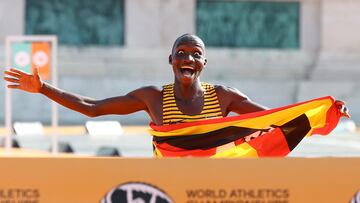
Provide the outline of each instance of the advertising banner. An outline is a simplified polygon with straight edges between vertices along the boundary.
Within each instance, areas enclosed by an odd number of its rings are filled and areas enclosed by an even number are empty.
[[[12,45],[11,61],[13,66],[25,72],[31,73],[34,67],[38,67],[40,75],[44,80],[50,80],[51,78],[50,63],[51,65],[51,47],[50,42],[13,42]]]
[[[360,194],[360,158],[291,158],[235,159],[192,159],[142,159],[110,158],[60,157],[40,158],[2,157],[0,161],[2,168],[0,175],[0,202],[63,203],[90,203],[94,202],[113,203],[168,203],[172,202],[183,203],[304,203],[321,202],[332,203],[353,202],[359,202]]]

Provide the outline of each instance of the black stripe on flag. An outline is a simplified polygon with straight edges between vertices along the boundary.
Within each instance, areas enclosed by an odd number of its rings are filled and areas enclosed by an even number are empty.
[[[281,126],[279,126],[285,136],[287,142],[290,150],[292,150],[297,146],[307,133],[311,130],[311,126],[308,117],[304,114],[303,114],[298,117],[288,122]]]
[[[234,141],[261,130],[257,129],[246,128],[240,127],[230,126],[218,130],[212,131],[207,133],[184,136],[159,137],[153,136],[153,140],[160,144],[165,142],[173,146],[181,148],[190,150],[195,149],[204,149],[202,150],[208,149],[226,144]]]

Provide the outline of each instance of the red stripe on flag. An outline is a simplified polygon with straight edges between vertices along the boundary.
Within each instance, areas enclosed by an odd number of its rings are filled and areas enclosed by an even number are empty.
[[[180,148],[164,143],[159,144],[155,143],[156,147],[156,149],[160,151],[163,157],[184,157],[189,156],[204,157],[208,157],[213,155],[216,154],[216,147],[214,148],[209,149],[205,150],[198,149],[194,150],[189,150]]]
[[[249,141],[248,144],[254,148],[256,150],[259,157],[282,157],[287,155],[290,151],[290,150],[284,135],[280,128],[275,128],[269,132],[265,133],[258,137],[254,139]]]

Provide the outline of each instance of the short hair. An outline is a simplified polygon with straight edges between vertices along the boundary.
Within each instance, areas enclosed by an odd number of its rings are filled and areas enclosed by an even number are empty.
[[[200,43],[200,44],[204,50],[205,52],[205,45],[202,39],[196,35],[187,33],[186,33],[182,35],[177,38],[174,43],[172,48],[172,52],[173,52],[175,48],[180,42],[184,40],[195,41],[199,43]]]

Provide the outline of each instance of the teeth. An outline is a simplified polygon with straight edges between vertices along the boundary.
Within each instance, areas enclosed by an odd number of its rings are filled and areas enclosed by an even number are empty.
[[[189,69],[194,70],[194,68],[190,66],[184,66],[180,68],[183,69]]]

